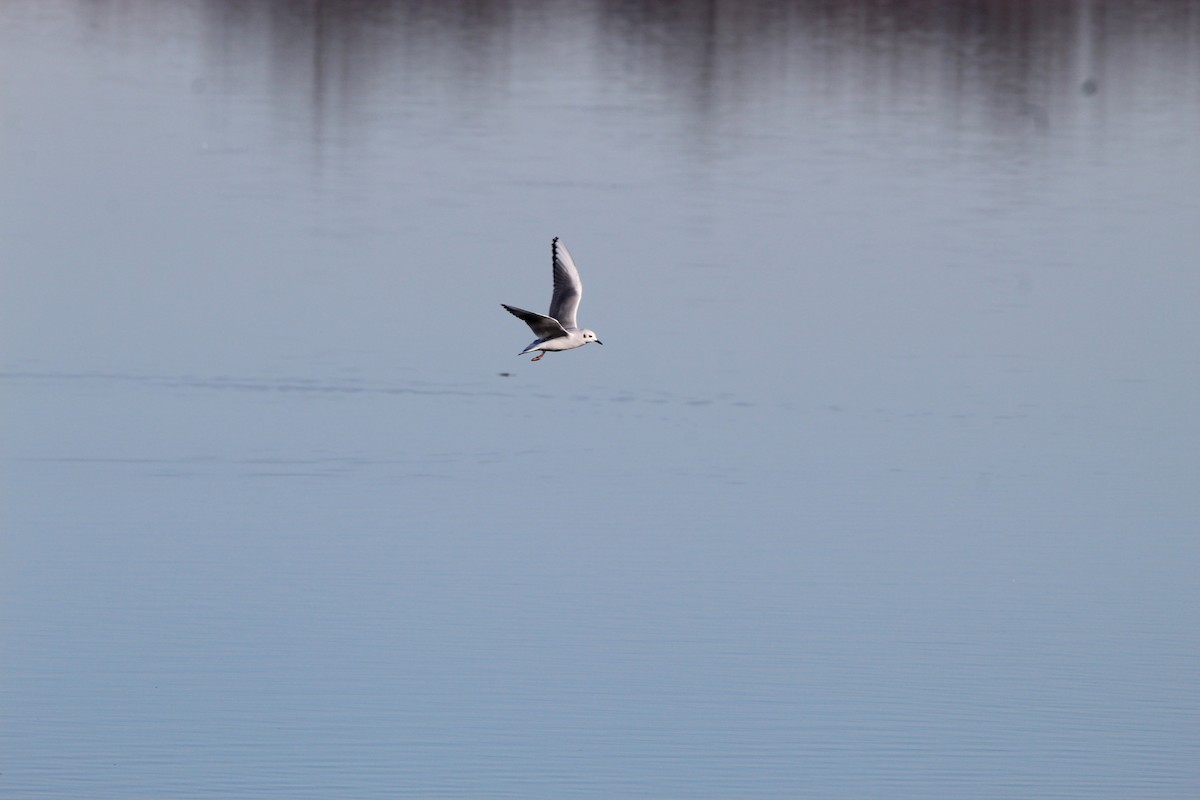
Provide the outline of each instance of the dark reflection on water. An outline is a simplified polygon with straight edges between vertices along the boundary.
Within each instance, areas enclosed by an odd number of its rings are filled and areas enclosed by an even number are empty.
[[[460,93],[465,103],[501,104],[512,61],[531,49],[553,52],[559,59],[593,55],[562,47],[562,34],[572,46],[592,44],[569,33],[576,26],[594,26],[603,76],[616,82],[652,81],[692,111],[694,123],[703,127],[733,113],[765,85],[784,80],[810,84],[827,97],[852,95],[863,109],[895,109],[917,95],[937,94],[938,108],[911,108],[912,113],[935,113],[951,127],[965,114],[981,113],[1000,137],[1022,137],[1047,131],[1073,94],[1103,102],[1105,92],[1146,90],[1188,96],[1197,89],[1196,42],[1200,34],[1200,10],[1195,2],[889,2],[759,2],[595,2],[563,6],[546,2],[209,2],[198,5],[216,77],[225,91],[236,91],[240,64],[266,44],[273,97],[308,111],[312,139],[319,144],[331,134],[328,119],[369,121],[373,95],[401,92],[414,98],[413,114],[421,113],[420,99],[432,102],[431,84]],[[97,3],[92,24],[116,25],[139,16],[138,4],[124,3],[102,15]],[[1162,75],[1162,63],[1180,66]]]
[[[202,26],[210,68],[194,85],[234,93],[247,89],[243,65],[264,51],[274,112],[306,127],[316,159],[330,142],[345,145],[378,121],[373,108],[381,96],[400,94],[410,103],[401,114],[422,115],[447,92],[455,94],[464,125],[480,117],[477,107],[503,105],[514,62],[531,52],[553,53],[552,59],[596,58],[602,77],[635,92],[645,81],[683,105],[699,136],[781,82],[803,83],[827,99],[852,96],[860,112],[934,114],[952,129],[978,114],[994,130],[998,147],[1046,132],[1072,113],[1072,96],[1089,98],[1103,115],[1104,95],[1111,91],[1194,97],[1200,83],[1196,66],[1200,15],[1196,2],[863,2],[591,2],[564,7],[552,2],[228,2],[214,0],[191,5]],[[109,36],[117,30],[156,25],[147,35],[171,35],[169,27],[143,4],[98,2],[81,5],[89,37]],[[920,96],[937,96],[934,106],[909,105]]]

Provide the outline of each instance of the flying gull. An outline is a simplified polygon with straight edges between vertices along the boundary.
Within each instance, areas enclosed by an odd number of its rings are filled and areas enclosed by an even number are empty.
[[[576,316],[582,293],[582,286],[578,271],[566,247],[555,237],[552,242],[553,272],[553,291],[548,315],[543,315],[501,303],[505,309],[528,324],[538,338],[528,345],[519,355],[540,351],[531,361],[539,361],[547,352],[574,349],[592,342],[603,344],[592,330],[578,328]]]

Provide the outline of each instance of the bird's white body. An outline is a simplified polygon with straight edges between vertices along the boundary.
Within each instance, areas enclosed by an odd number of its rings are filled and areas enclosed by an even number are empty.
[[[538,337],[518,355],[539,351],[539,355],[534,357],[533,361],[540,360],[546,353],[574,349],[593,342],[603,344],[592,330],[578,327],[576,317],[582,293],[582,285],[578,271],[569,253],[556,236],[552,242],[553,292],[548,316],[503,304],[501,305],[515,316],[525,321]]]
[[[536,351],[562,351],[577,348],[594,341],[599,343],[594,333],[588,330],[573,329],[568,331],[566,335],[550,339],[536,339],[517,355],[523,355]]]

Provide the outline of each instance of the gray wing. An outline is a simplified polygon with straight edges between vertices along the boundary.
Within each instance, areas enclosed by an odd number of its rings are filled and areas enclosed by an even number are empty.
[[[566,336],[567,332],[556,319],[505,304],[501,304],[507,311],[527,323],[536,336],[540,339],[545,340]]]
[[[568,330],[578,328],[576,317],[582,294],[582,286],[578,271],[566,247],[555,237],[552,242],[553,266],[553,293],[548,315],[559,321],[562,327]]]

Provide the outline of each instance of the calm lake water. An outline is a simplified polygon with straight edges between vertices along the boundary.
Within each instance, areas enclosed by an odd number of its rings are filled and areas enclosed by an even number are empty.
[[[1200,214],[1200,4],[1195,2],[477,3],[17,0],[0,9],[0,796],[15,798],[1180,798],[1200,796]],[[606,343],[530,362],[515,355],[532,337],[499,303],[544,310],[550,297],[550,237],[570,246],[587,287],[579,318]]]

